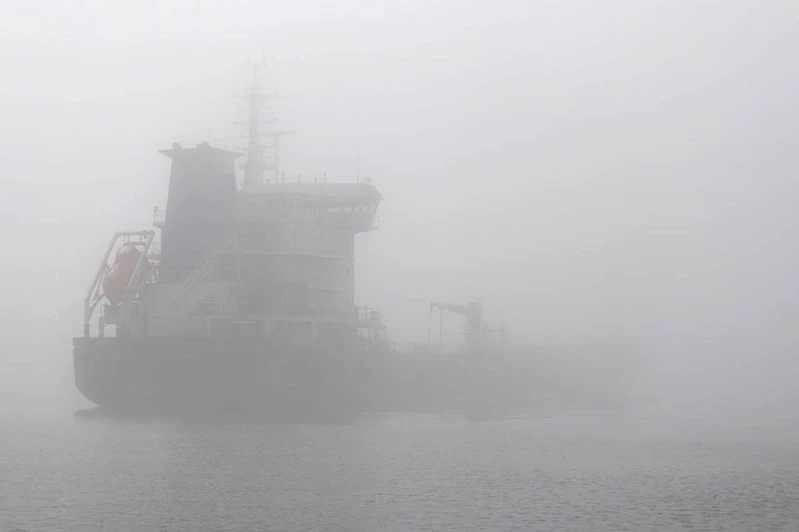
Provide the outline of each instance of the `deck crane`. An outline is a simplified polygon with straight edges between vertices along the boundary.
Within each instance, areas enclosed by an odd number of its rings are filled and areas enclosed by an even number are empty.
[[[433,311],[439,310],[439,342],[443,344],[443,312],[446,311],[467,317],[466,318],[465,335],[466,344],[468,348],[477,348],[481,346],[483,341],[482,305],[478,302],[470,302],[464,305],[463,304],[440,302],[431,302],[429,309],[431,321]]]

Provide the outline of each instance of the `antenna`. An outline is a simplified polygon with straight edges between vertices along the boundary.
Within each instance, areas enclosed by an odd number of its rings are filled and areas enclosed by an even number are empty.
[[[259,66],[263,64],[263,60],[257,62],[251,61],[247,64],[253,69],[253,80],[249,92],[245,97],[249,105],[247,160],[245,165],[244,186],[257,185],[263,183],[263,175],[266,170],[273,170],[276,182],[280,175],[280,139],[284,136],[295,132],[289,130],[262,132],[260,125],[271,125],[275,123],[275,119],[265,120],[261,117],[266,99],[276,95],[262,92],[259,80]],[[268,149],[272,152],[273,164],[268,164],[265,160],[264,154]],[[261,143],[263,138],[271,139],[271,144],[267,145]]]
[[[265,98],[265,96],[260,90],[258,73],[260,62],[249,61],[248,66],[252,68],[253,78],[249,93],[246,97],[249,108],[247,159],[245,167],[244,183],[246,187],[261,182],[263,171],[263,150],[260,144],[260,130],[261,112]]]
[[[357,146],[356,157],[356,183],[360,183],[361,158],[360,157],[360,144],[359,142]]]

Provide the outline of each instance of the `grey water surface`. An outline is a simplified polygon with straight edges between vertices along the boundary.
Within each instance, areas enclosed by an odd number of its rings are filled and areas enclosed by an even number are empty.
[[[793,531],[799,528],[799,438],[769,426],[730,431],[698,419],[680,422],[679,432],[665,422],[628,415],[594,413],[540,414],[520,418],[471,419],[467,416],[404,415],[369,417],[343,424],[231,425],[156,420],[51,416],[6,418],[0,427],[0,530],[16,531],[197,530],[358,530],[478,530],[605,531],[688,530]]]

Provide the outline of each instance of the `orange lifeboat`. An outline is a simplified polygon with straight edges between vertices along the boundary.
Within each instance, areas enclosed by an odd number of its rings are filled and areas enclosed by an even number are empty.
[[[113,266],[107,272],[102,283],[102,289],[104,294],[112,305],[116,305],[120,302],[133,274],[142,252],[133,244],[124,244],[117,252]]]

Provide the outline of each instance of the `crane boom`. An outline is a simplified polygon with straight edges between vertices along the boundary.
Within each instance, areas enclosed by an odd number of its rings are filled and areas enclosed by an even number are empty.
[[[440,319],[440,342],[443,343],[443,312],[446,311],[465,316],[467,320],[465,330],[466,343],[469,348],[476,348],[482,345],[482,308],[479,302],[471,302],[464,304],[441,302],[431,302],[429,308],[431,319],[433,310],[438,310]]]

